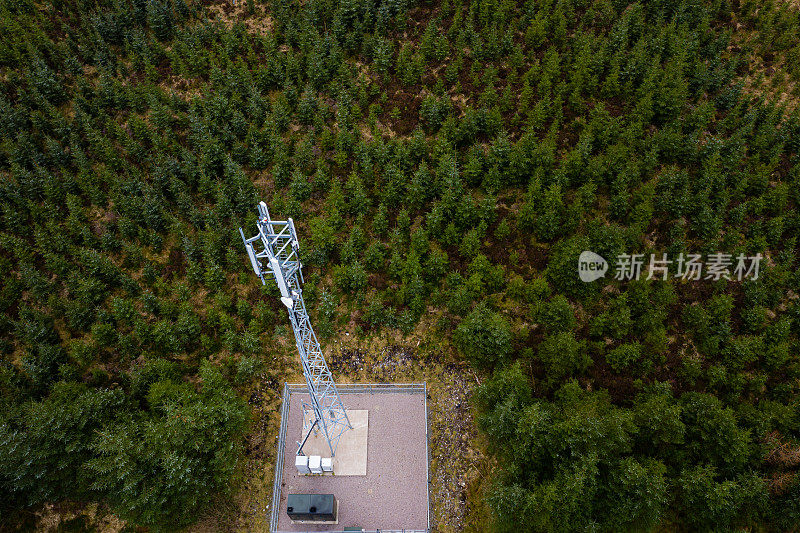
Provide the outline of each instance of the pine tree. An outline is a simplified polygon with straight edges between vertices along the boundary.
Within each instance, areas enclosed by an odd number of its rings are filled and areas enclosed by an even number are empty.
[[[512,339],[509,324],[502,316],[488,309],[482,304],[474,309],[458,326],[454,334],[455,343],[473,366],[480,368],[490,367],[499,362],[503,362],[510,352]]]
[[[164,3],[159,0],[147,0],[147,22],[157,38],[162,41],[167,41],[172,38],[174,31],[174,17],[169,3]]]
[[[96,456],[85,463],[92,478],[92,490],[103,490],[116,513],[125,518],[150,527],[167,528],[190,523],[196,516],[226,484],[235,470],[240,449],[236,442],[247,424],[247,412],[245,404],[234,392],[218,370],[208,363],[200,368],[201,390],[196,392],[190,384],[179,384],[171,380],[159,381],[150,385],[146,397],[151,412],[124,418],[103,428],[94,438],[91,447]]]

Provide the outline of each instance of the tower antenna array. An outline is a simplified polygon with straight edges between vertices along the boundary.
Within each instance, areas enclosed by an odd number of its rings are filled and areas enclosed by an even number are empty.
[[[352,425],[341,401],[335,384],[311,324],[302,295],[301,283],[303,282],[302,267],[298,254],[299,244],[292,218],[285,221],[271,220],[266,203],[262,201],[258,207],[259,217],[257,223],[259,234],[247,239],[239,227],[254,273],[266,284],[265,278],[273,277],[280,291],[282,303],[286,306],[295,336],[297,347],[301,360],[310,398],[310,404],[304,404],[304,411],[309,408],[313,410],[315,418],[302,441],[298,443],[297,455],[303,455],[302,448],[312,431],[319,426],[327,441],[333,457],[340,438]]]

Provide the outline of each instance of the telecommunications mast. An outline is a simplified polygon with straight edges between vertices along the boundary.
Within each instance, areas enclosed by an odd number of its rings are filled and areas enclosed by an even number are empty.
[[[259,217],[257,223],[259,234],[247,240],[239,227],[254,273],[266,284],[265,277],[272,276],[280,290],[282,303],[286,306],[294,332],[297,347],[301,360],[310,398],[310,405],[304,404],[304,409],[312,408],[315,419],[298,448],[297,455],[303,455],[302,448],[312,431],[318,426],[325,436],[333,457],[342,434],[353,427],[345,410],[309,319],[302,295],[302,266],[297,253],[299,246],[293,220],[279,221],[271,220],[266,203],[260,202],[258,207]],[[255,249],[259,241],[263,249]]]

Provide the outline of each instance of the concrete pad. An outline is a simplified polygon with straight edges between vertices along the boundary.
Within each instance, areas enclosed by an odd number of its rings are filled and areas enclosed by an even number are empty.
[[[398,393],[340,392],[344,404],[353,410],[369,410],[368,463],[366,476],[314,475],[299,475],[294,465],[295,441],[302,438],[303,413],[302,402],[309,402],[307,392],[293,392],[288,402],[284,446],[280,451],[285,458],[277,479],[278,502],[270,511],[274,520],[273,532],[340,532],[347,527],[361,527],[373,532],[377,529],[398,531],[404,529],[421,533],[428,528],[427,432],[425,395],[420,392]],[[286,513],[287,497],[289,493],[308,494],[334,494],[338,503],[338,524],[293,524]]]
[[[353,428],[346,431],[341,437],[336,450],[336,454],[333,458],[333,474],[323,474],[321,475],[350,476],[367,476],[368,449],[368,410],[348,410],[347,413]],[[317,455],[324,457],[330,457],[330,448],[321,429],[316,426],[303,447],[303,453],[308,456]],[[303,411],[303,434],[298,439],[302,438],[314,422],[314,411],[309,409]]]

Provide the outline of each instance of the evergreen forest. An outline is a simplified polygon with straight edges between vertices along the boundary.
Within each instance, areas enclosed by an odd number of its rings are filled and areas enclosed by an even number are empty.
[[[393,374],[392,381],[422,380],[440,368],[466,377],[468,399],[460,408],[470,422],[473,474],[463,491],[433,499],[435,532],[798,531],[800,517],[800,3],[786,0],[0,0],[0,530],[42,530],[45,509],[72,512],[57,531],[99,530],[98,519],[77,512],[90,507],[128,531],[190,531],[213,514],[216,531],[254,530],[231,504],[255,482],[270,490],[282,382],[302,380],[292,333],[276,288],[254,277],[238,231],[254,234],[258,201],[266,201],[274,218],[295,220],[304,264],[306,304],[337,381],[361,379],[339,362],[344,336],[406,346],[420,375]],[[685,278],[676,259],[655,276],[646,276],[650,257],[677,257],[729,254],[731,276]],[[579,255],[590,250],[611,263],[604,277],[587,283],[578,276]],[[645,258],[640,279],[615,276],[626,253]],[[761,258],[759,270],[739,280],[733,271],[738,257]],[[251,471],[254,438],[262,439],[256,482]],[[465,511],[456,520],[448,510],[460,496]],[[455,452],[434,442],[434,455]],[[433,462],[433,479],[446,467]]]

